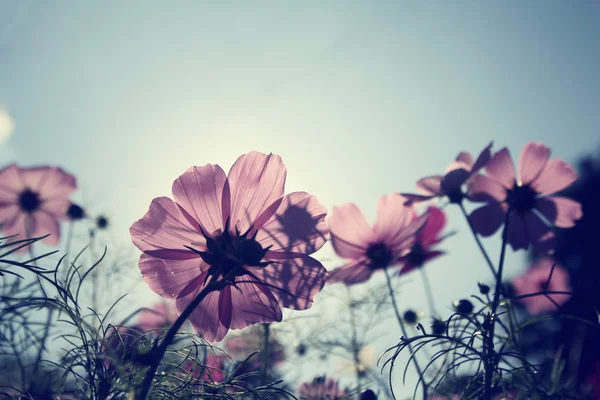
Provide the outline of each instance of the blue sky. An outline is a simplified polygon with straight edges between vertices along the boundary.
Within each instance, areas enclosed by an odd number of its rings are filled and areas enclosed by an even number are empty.
[[[77,175],[81,191],[78,198],[112,217],[114,239],[127,244],[130,223],[141,217],[154,197],[170,194],[171,182],[189,166],[216,163],[228,168],[239,155],[251,150],[281,154],[288,168],[288,191],[304,190],[316,195],[327,207],[349,201],[357,203],[372,221],[380,194],[412,190],[417,178],[442,171],[461,149],[477,153],[492,139],[498,148],[508,146],[516,157],[524,143],[539,139],[553,148],[554,154],[574,162],[581,153],[599,150],[600,105],[600,3],[594,1],[404,2],[380,1],[233,2],[179,1],[176,7],[167,2],[45,2],[0,0],[0,106],[8,111],[17,125],[11,137],[0,145],[2,163],[16,161],[24,165],[57,164]],[[442,309],[452,300],[477,290],[474,280],[488,280],[487,271],[458,213],[450,209],[449,229],[460,232],[444,245],[452,253],[427,268]],[[423,308],[421,284],[417,276],[409,279],[400,296]],[[522,253],[509,256],[511,272],[523,267]],[[330,249],[323,250],[323,258],[332,258]]]

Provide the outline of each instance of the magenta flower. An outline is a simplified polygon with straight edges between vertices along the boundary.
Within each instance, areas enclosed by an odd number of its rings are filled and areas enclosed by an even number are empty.
[[[66,219],[65,213],[70,205],[69,197],[76,189],[75,177],[56,167],[43,167],[21,168],[13,163],[0,171],[0,223],[3,223],[2,229],[6,235],[19,235],[18,239],[44,236],[50,234],[44,241],[50,245],[54,246],[58,245],[60,238],[60,230],[59,221]]]
[[[139,314],[139,319],[138,326],[143,332],[154,330],[163,329],[167,329],[174,323],[178,316],[176,307],[174,303],[163,301],[165,302],[160,302],[155,305],[153,310],[142,310]]]
[[[299,400],[336,400],[347,399],[349,395],[348,389],[340,389],[338,381],[324,376],[315,378],[311,383],[305,382],[298,389],[298,396]]]
[[[453,203],[460,203],[465,196],[463,191],[463,187],[468,181],[472,177],[483,168],[490,159],[492,144],[491,142],[479,155],[475,162],[469,152],[460,152],[454,162],[449,165],[444,176],[436,175],[422,178],[417,183],[417,188],[423,194],[412,194],[402,193],[409,201],[413,203],[430,200],[435,198],[446,197]]]
[[[524,304],[530,314],[537,315],[546,312],[557,311],[559,307],[568,302],[571,298],[571,294],[544,294],[544,292],[568,292],[571,290],[568,272],[551,258],[542,258],[535,264],[524,274],[514,279],[512,283],[514,289],[515,297],[530,295],[538,293],[538,295],[525,297],[518,300]]]
[[[326,210],[315,197],[303,192],[295,192],[284,196],[286,170],[280,156],[252,152],[237,158],[227,177],[220,166],[211,164],[190,168],[173,183],[174,200],[164,197],[154,199],[147,214],[129,228],[133,243],[143,251],[139,263],[143,278],[152,290],[163,297],[176,299],[177,310],[181,313],[213,278],[230,283],[221,290],[209,293],[189,318],[196,331],[209,341],[220,341],[230,329],[241,329],[254,323],[278,321],[282,319],[281,307],[301,310],[310,308],[314,297],[322,288],[327,277],[326,271],[320,262],[309,256],[325,244],[329,231],[325,222]]]
[[[519,179],[517,179],[509,151],[505,148],[496,153],[485,166],[486,176],[480,174],[473,177],[469,183],[469,198],[474,201],[484,201],[489,203],[473,211],[469,218],[475,230],[483,236],[491,236],[500,228],[505,220],[506,213],[510,211],[508,222],[507,240],[514,250],[528,248],[530,243],[539,252],[550,252],[553,248],[554,236],[551,225],[563,228],[571,228],[582,215],[581,204],[571,199],[551,195],[568,187],[577,179],[577,173],[569,164],[558,158],[550,160],[550,149],[543,144],[530,142],[524,146],[520,159]]]
[[[375,271],[398,265],[408,265],[408,259],[402,258],[408,255],[417,239],[417,235],[427,220],[428,214],[417,218],[414,208],[406,203],[405,197],[395,194],[381,197],[377,211],[377,221],[374,226],[370,226],[356,205],[349,203],[334,208],[328,220],[331,231],[331,241],[335,251],[341,257],[350,261],[344,265],[330,272],[330,282],[344,282],[347,286],[367,281]]]

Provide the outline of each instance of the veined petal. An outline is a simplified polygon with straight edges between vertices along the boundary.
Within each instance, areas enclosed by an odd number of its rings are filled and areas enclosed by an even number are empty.
[[[354,260],[338,268],[329,271],[330,277],[328,281],[330,283],[335,283],[340,282],[348,285],[352,285],[365,282],[370,278],[374,271],[374,270],[365,265],[365,260]]]
[[[537,178],[547,165],[551,152],[549,148],[542,143],[536,142],[530,142],[525,145],[520,155],[519,168],[519,174],[522,185],[527,185]]]
[[[379,201],[377,211],[377,221],[373,229],[376,235],[378,241],[382,241],[386,243],[393,243],[403,232],[407,227],[415,219],[416,213],[413,207],[405,205],[406,198],[396,194],[382,196]]]
[[[549,161],[543,171],[532,181],[531,186],[538,193],[546,195],[552,194],[562,190],[568,187],[577,180],[577,173],[570,164],[559,158],[556,158]]]
[[[207,342],[214,342],[222,340],[229,330],[229,326],[223,325],[222,320],[226,321],[232,319],[227,315],[220,316],[220,313],[226,313],[231,310],[224,307],[220,307],[220,303],[221,291],[213,291],[208,294],[192,312],[189,319],[195,331],[204,338]],[[177,308],[180,315],[203,289],[205,285],[201,285],[196,290],[191,292],[186,296],[177,299]]]
[[[250,325],[262,322],[278,322],[282,320],[282,314],[280,306],[271,289],[261,283],[251,276],[246,275],[236,279],[235,287],[230,287],[231,295],[231,323],[230,327],[233,329],[242,329]]]
[[[580,219],[583,216],[582,207],[580,203],[569,198],[556,196],[550,196],[552,197],[538,198],[536,201],[536,208],[542,215],[556,226],[563,228],[569,228],[575,226],[575,221]]]
[[[367,222],[364,216],[358,207],[352,203],[347,203],[338,207],[334,207],[327,220],[331,233],[331,242],[337,254],[342,258],[355,259],[364,256],[366,249],[375,236],[373,230]]]
[[[209,267],[196,253],[188,252],[187,257],[182,253],[180,259],[166,259],[154,257],[147,254],[142,254],[139,261],[139,267],[142,275],[142,279],[146,282],[152,291],[164,297],[173,299],[179,297],[183,290],[190,285],[191,282],[199,282],[198,287],[205,277],[205,273]],[[199,281],[194,280],[199,279]]]
[[[495,153],[485,166],[485,170],[490,177],[498,182],[507,189],[511,189],[515,185],[516,179],[514,166],[508,149],[506,147]]]

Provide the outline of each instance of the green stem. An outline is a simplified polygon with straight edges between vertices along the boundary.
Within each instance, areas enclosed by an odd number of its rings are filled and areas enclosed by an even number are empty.
[[[466,220],[475,240],[489,267],[495,278],[497,274],[494,267],[492,262],[481,242],[477,233],[470,221],[467,213],[462,202],[458,204]]]
[[[362,392],[360,365],[359,355],[360,347],[358,343],[357,336],[357,330],[355,308],[354,310],[355,305],[352,298],[350,288],[346,286],[349,298],[349,304],[351,323],[351,339],[352,353],[356,376],[358,393]]]

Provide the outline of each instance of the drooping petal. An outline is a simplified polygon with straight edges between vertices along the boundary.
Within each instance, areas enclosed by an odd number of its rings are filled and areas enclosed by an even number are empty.
[[[419,180],[416,185],[420,192],[426,195],[433,196],[439,196],[443,195],[441,188],[442,176],[438,175],[426,177]]]
[[[504,148],[495,154],[488,162],[485,167],[485,170],[490,177],[498,182],[503,186],[508,189],[512,188],[514,186],[516,179],[514,166],[508,149]]]
[[[393,243],[398,237],[414,219],[416,215],[414,208],[410,206],[405,206],[406,198],[396,194],[385,195],[380,198],[377,209],[377,221],[373,229],[376,235],[378,241],[382,241],[385,243]]]
[[[241,232],[247,231],[259,215],[268,207],[283,196],[286,176],[286,169],[280,157],[272,154],[267,155],[253,151],[238,158],[230,170],[227,178],[229,182],[231,197],[231,228],[237,227]]]
[[[365,265],[364,260],[354,260],[334,270],[329,271],[329,283],[334,283],[341,282],[347,285],[352,285],[364,282],[370,278],[374,271],[374,270]]]
[[[546,167],[531,184],[532,188],[538,193],[546,195],[553,194],[566,188],[576,181],[578,176],[577,173],[570,164],[559,158],[551,159],[547,164]]]
[[[151,290],[163,297],[173,299],[179,297],[182,291],[193,281],[198,278],[205,279],[203,273],[210,267],[201,260],[198,254],[190,252],[179,252],[171,254],[171,259],[158,258],[146,254],[142,254],[139,261],[139,267],[142,275],[142,279],[146,282]]]
[[[460,152],[456,158],[455,162],[460,162],[470,167],[473,165],[473,158],[470,153],[466,152]]]
[[[483,168],[487,165],[492,156],[492,151],[493,141],[488,146],[482,150],[474,164],[473,164],[470,172],[471,176],[477,173]]]
[[[190,222],[194,218],[189,215],[185,216],[186,212],[172,200],[166,197],[160,197],[153,200],[147,213],[130,227],[130,234],[133,242],[141,251],[152,251],[169,249],[180,250],[186,250],[185,246],[192,246],[199,250],[204,249],[205,243],[204,239],[200,233],[197,226],[192,226]]]
[[[519,175],[522,185],[527,185],[537,178],[547,165],[551,152],[549,148],[542,143],[538,142],[530,142],[525,145],[520,155],[519,168]]]
[[[217,291],[213,291],[206,296],[194,310],[190,315],[189,319],[195,331],[204,338],[207,342],[214,342],[222,340],[229,330],[229,326],[223,325],[222,320],[230,320],[230,317],[225,315],[221,317],[220,313],[226,313],[231,310],[224,307],[220,307],[220,302],[221,292]],[[194,300],[204,287],[203,285],[191,292],[186,296],[180,298],[176,301],[178,312],[181,314],[190,303]]]
[[[536,207],[542,215],[556,226],[563,228],[569,228],[575,226],[575,221],[580,219],[583,216],[581,203],[568,198],[556,196],[550,196],[552,197],[538,198],[536,201]]]
[[[19,193],[23,192],[24,188],[23,182],[20,177],[20,169],[17,165],[13,163],[4,168],[0,172],[0,202],[5,203],[8,199],[12,203],[12,199],[16,199]]]
[[[552,253],[556,244],[556,240],[555,235],[550,226],[545,222],[533,211],[524,214],[525,227],[530,241],[534,250],[539,253]]]
[[[420,232],[418,233],[417,240],[423,247],[427,247],[431,245],[439,242],[440,235],[445,226],[446,222],[446,216],[443,210],[436,207],[429,207],[427,211],[427,221]]]
[[[323,246],[329,235],[329,228],[325,220],[327,210],[316,198],[305,192],[294,192],[283,197],[276,211],[266,223],[257,223],[262,226],[255,239],[264,247],[271,246],[271,251],[285,252],[297,252],[307,254],[313,253]]]
[[[367,247],[374,237],[373,229],[370,227],[360,209],[354,203],[347,203],[338,207],[334,207],[327,220],[331,233],[331,242],[336,252],[340,257],[350,259],[356,259],[364,256]]]
[[[475,231],[484,237],[488,237],[494,234],[502,225],[504,221],[506,212],[505,207],[504,209],[500,203],[490,203],[472,211],[468,218],[470,223]]]
[[[265,258],[275,262],[263,268],[259,268],[245,267],[248,269],[263,282],[277,300],[282,307],[293,309],[302,310],[310,308],[312,304],[314,297],[323,287],[327,278],[327,271],[318,260],[306,255],[269,252]]]
[[[515,251],[522,249],[526,250],[529,246],[530,240],[531,239],[527,230],[524,218],[522,214],[516,212],[512,212],[509,217],[507,230],[507,241]]]
[[[470,179],[468,183],[467,197],[472,201],[477,202],[504,201],[508,195],[505,187],[497,181],[489,177],[479,174],[477,174]]]
[[[278,322],[282,320],[282,314],[280,306],[277,300],[272,293],[272,290],[259,282],[254,278],[248,275],[237,278],[235,286],[230,288],[231,294],[231,323],[230,327],[233,329],[242,329],[253,324],[263,322]]]
[[[206,233],[211,234],[218,230],[222,230],[225,222],[229,215],[229,199],[223,198],[224,188],[227,183],[227,179],[225,173],[219,165],[208,164],[203,166],[196,166],[188,168],[183,174],[174,181],[172,189],[173,196],[176,202],[188,212],[194,219],[191,223],[195,222],[200,223]],[[227,197],[229,191],[227,190],[224,195]]]
[[[399,195],[403,196],[405,199],[405,205],[410,205],[415,204],[433,199],[435,196],[420,195],[416,194],[406,193],[399,193]]]

